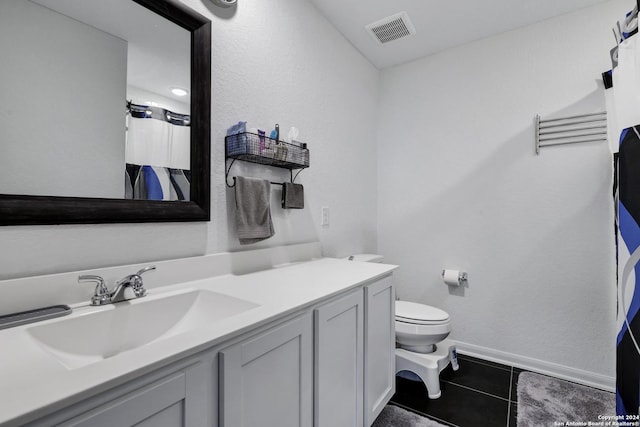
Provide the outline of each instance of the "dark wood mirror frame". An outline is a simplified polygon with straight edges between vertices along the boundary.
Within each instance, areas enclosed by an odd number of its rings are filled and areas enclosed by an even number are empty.
[[[141,5],[191,32],[191,145],[190,160],[191,174],[190,201],[162,201],[66,197],[14,195],[0,194],[0,225],[86,224],[97,223],[185,222],[190,221],[208,221],[210,217],[210,163],[211,159],[210,138],[211,106],[211,21],[176,0],[131,0]]]

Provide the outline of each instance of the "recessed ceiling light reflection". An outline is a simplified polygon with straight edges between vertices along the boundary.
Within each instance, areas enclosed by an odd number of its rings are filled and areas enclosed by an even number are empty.
[[[172,88],[171,91],[174,95],[181,97],[186,96],[188,93],[189,92],[184,89],[178,88]]]

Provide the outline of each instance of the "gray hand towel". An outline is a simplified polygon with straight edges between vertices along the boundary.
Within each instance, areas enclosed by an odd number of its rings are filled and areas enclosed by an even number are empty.
[[[270,182],[267,180],[237,176],[236,179],[235,191],[236,201],[236,222],[240,244],[246,244],[255,243],[274,236],[274,231],[270,209]]]
[[[287,209],[304,209],[304,189],[303,185],[286,182],[283,183],[282,202],[282,208]]]

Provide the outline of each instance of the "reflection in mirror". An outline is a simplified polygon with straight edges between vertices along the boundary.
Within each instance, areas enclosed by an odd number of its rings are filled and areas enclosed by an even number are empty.
[[[136,104],[130,101],[127,105],[126,147],[125,154],[126,167],[125,186],[125,197],[129,199],[156,200],[190,200],[190,134],[189,130],[190,116],[154,106]],[[151,103],[157,105],[156,101]]]
[[[1,0],[0,5],[0,50],[4,59],[0,71],[0,138],[3,154],[0,158],[0,225],[164,221],[200,221],[209,219],[210,142],[211,22],[177,0]]]
[[[0,138],[4,154],[0,160],[1,181],[0,192],[11,194],[167,200],[189,200],[190,91],[190,32],[130,0],[31,0],[3,0],[0,6],[0,49],[5,59],[0,71],[0,93],[7,112],[0,115]],[[172,93],[181,89],[180,96]]]

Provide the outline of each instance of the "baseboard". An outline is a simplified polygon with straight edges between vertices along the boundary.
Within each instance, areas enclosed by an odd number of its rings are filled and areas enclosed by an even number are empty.
[[[510,353],[461,342],[455,340],[457,352],[461,354],[509,365],[519,368],[563,379],[607,391],[611,392],[615,392],[615,377],[611,377],[541,360]]]

